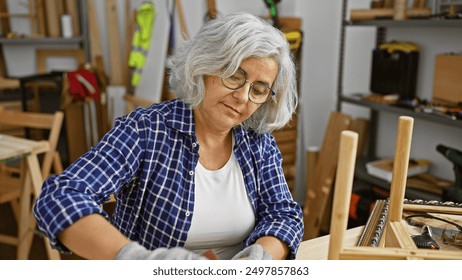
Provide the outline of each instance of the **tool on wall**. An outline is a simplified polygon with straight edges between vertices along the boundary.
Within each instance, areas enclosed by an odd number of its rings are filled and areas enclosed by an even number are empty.
[[[462,203],[462,151],[457,150],[457,149],[445,146],[446,145],[439,144],[436,149],[450,161],[454,166],[455,178],[455,182],[453,187],[446,190],[443,194],[443,201],[451,201],[459,203]]]
[[[281,2],[279,1],[281,0],[264,0],[264,1],[268,8],[273,22],[273,26],[279,29],[281,27],[278,16],[277,3]]]
[[[204,22],[209,21],[209,20],[217,18],[218,14],[216,7],[216,3],[215,0],[207,0],[207,12],[204,18]]]

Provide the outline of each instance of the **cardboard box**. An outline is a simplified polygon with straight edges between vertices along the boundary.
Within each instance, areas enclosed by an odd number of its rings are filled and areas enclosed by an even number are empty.
[[[436,56],[435,63],[434,80],[433,93],[433,97],[434,101],[445,102],[451,104],[456,104],[462,101],[462,54],[442,54]]]

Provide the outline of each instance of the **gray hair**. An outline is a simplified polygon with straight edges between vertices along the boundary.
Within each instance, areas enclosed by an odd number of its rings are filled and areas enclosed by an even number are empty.
[[[272,88],[276,94],[275,99],[266,102],[248,119],[241,124],[246,128],[251,129],[259,133],[265,133],[284,127],[291,119],[297,105],[297,87],[295,66],[289,45],[283,33],[262,19],[247,13],[239,12],[211,20],[205,24],[194,38],[185,42],[176,51],[171,61],[169,83],[172,90],[178,98],[193,108],[197,107],[203,102],[205,91],[203,76],[208,75],[214,75],[222,77],[229,77],[238,69],[243,60],[250,57],[265,58],[272,58],[278,65],[278,73]]]

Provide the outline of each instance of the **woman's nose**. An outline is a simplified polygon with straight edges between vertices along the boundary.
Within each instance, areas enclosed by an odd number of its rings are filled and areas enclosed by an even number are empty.
[[[242,87],[238,89],[235,90],[234,93],[235,98],[239,99],[242,103],[247,103],[249,99],[249,92],[252,86],[252,84],[250,81],[246,81]]]

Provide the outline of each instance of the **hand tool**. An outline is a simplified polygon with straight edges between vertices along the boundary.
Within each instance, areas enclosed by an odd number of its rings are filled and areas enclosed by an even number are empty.
[[[444,191],[443,196],[443,200],[453,201],[460,203],[462,202],[462,152],[454,148],[448,147],[444,145],[439,144],[436,149],[443,155],[452,163],[454,167],[453,167],[455,175],[455,182],[453,187],[448,189]]]
[[[264,0],[265,3],[269,9],[271,18],[272,18],[273,22],[273,26],[279,29],[281,28],[280,23],[278,17],[277,3],[281,2],[279,1],[281,0]]]

